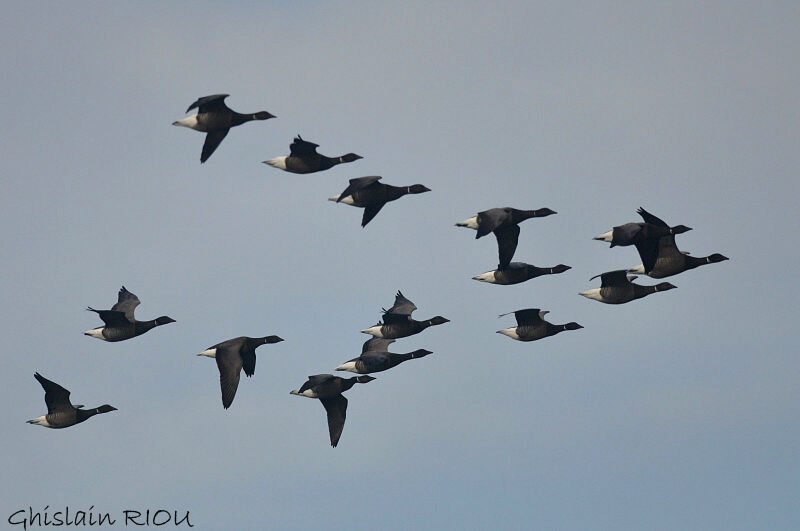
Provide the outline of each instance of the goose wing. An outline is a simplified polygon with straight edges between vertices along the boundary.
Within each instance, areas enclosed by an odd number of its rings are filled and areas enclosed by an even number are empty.
[[[314,143],[303,140],[298,134],[290,145],[290,152],[292,156],[301,156],[313,154],[317,154],[316,149],[319,145]]]
[[[381,176],[366,176],[364,177],[355,178],[349,180],[349,184],[339,196],[336,202],[339,202],[346,197],[353,194],[355,191],[360,190],[381,179]]]
[[[410,316],[413,311],[418,308],[398,290],[394,304],[389,310],[383,309],[384,313],[389,314],[394,314]]]
[[[494,230],[498,245],[499,267],[501,269],[507,267],[510,263],[516,249],[521,228],[517,225],[512,225]]]
[[[668,227],[667,223],[662,220],[654,215],[648,212],[644,208],[640,207],[637,209],[637,213],[643,218],[646,223],[663,227]]]
[[[229,131],[229,129],[222,129],[209,132],[206,134],[206,138],[201,153],[201,164],[208,160],[213,153],[218,147]]]
[[[303,384],[299,390],[300,393],[307,390],[311,389],[317,386],[325,383],[335,378],[332,374],[320,374],[308,376],[308,380]]]
[[[238,351],[224,347],[217,347],[215,359],[220,373],[220,383],[223,407],[228,410],[234,399],[240,380],[240,373],[243,366],[243,361],[241,356]]]
[[[118,294],[118,302],[112,306],[111,311],[122,312],[127,320],[131,322],[135,322],[134,313],[135,309],[140,303],[139,298],[122,286]]]
[[[364,212],[362,218],[361,226],[364,227],[374,218],[383,207],[387,203],[383,202],[373,203],[368,205],[364,208]]]
[[[348,401],[343,395],[339,394],[332,397],[324,398],[319,398],[326,410],[328,423],[331,446],[336,447],[340,438],[345,423]]]
[[[75,410],[69,399],[70,392],[58,384],[45,378],[37,372],[34,375],[45,391],[45,400],[48,410],[48,414]]]
[[[384,352],[388,351],[388,347],[391,343],[395,342],[395,339],[387,339],[374,337],[364,342],[362,349],[362,354],[369,352]]]
[[[601,279],[601,287],[622,286],[629,284],[630,282],[628,278],[626,270],[616,270],[593,276],[590,280],[600,277]]]
[[[199,98],[187,108],[187,113],[197,107],[199,113],[213,112],[230,111],[224,102],[224,99],[228,97],[228,94],[216,94]]]

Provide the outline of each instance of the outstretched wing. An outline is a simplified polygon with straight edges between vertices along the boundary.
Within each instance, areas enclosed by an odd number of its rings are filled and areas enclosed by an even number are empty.
[[[304,391],[325,383],[335,377],[330,374],[320,374],[308,376],[308,380],[303,384],[299,390],[300,394]]]
[[[345,423],[348,400],[341,394],[335,396],[326,398],[319,398],[326,410],[330,437],[331,446],[336,447],[340,438]]]
[[[478,229],[477,230],[476,239],[481,237],[494,231],[510,220],[510,214],[506,208],[494,208],[478,213],[477,218]]]
[[[374,337],[364,342],[362,349],[362,354],[369,352],[385,352],[388,350],[388,346],[396,340],[394,339],[387,339]]]
[[[541,310],[537,308],[532,308],[530,309],[525,309],[498,315],[498,317],[502,317],[510,313],[514,313],[518,326],[531,325],[537,324],[543,322],[543,316],[549,312]]]
[[[362,228],[366,226],[378,213],[386,203],[384,201],[379,203],[373,203],[365,207],[364,210],[361,224]]]
[[[316,154],[316,148],[320,146],[314,143],[303,140],[298,134],[290,145],[290,151],[291,155],[296,156],[301,156],[313,154]]]
[[[45,391],[45,400],[48,410],[48,414],[56,413],[62,411],[70,411],[74,409],[69,399],[70,392],[58,384],[45,378],[37,372],[34,375]]]
[[[409,300],[398,290],[394,304],[390,309],[386,310],[384,308],[384,312],[388,314],[394,314],[410,316],[413,311],[418,308]]]
[[[111,327],[129,326],[133,322],[128,320],[123,312],[108,310],[97,310],[91,307],[87,307],[87,310],[97,313],[106,326]]]
[[[637,208],[637,213],[643,218],[646,223],[663,227],[668,227],[667,223],[643,209],[642,207]]]
[[[499,266],[500,269],[507,267],[512,259],[516,249],[521,228],[517,225],[511,225],[494,231],[498,244]]]
[[[213,153],[217,148],[228,133],[230,129],[225,129],[221,130],[216,130],[207,133],[201,154],[201,163],[204,163]]]
[[[220,373],[220,382],[223,407],[226,409],[230,407],[234,399],[239,384],[240,374],[243,364],[242,359],[238,352],[223,348],[217,348],[215,359]]]
[[[355,178],[349,180],[349,184],[343,192],[339,196],[336,202],[339,202],[343,199],[349,195],[351,195],[356,191],[362,189],[371,184],[381,179],[381,176],[367,176],[363,177]]]
[[[134,310],[140,303],[138,297],[129,291],[123,286],[122,286],[118,294],[118,302],[112,306],[111,311],[123,312],[126,319],[132,323],[135,321],[134,314]]]
[[[225,110],[229,111],[230,109],[224,104],[224,99],[230,95],[227,94],[216,94],[199,98],[187,108],[186,113],[197,107],[199,113],[212,112],[216,112]]]
[[[626,270],[616,270],[593,276],[590,280],[599,277],[601,278],[601,287],[622,286],[629,284],[630,282],[628,278]]]

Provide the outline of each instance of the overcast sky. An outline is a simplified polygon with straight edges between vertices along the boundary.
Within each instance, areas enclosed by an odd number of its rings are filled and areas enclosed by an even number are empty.
[[[2,522],[18,509],[93,510],[120,516],[123,508],[189,511],[198,530],[323,527],[327,529],[412,528],[796,528],[800,522],[798,303],[798,168],[800,164],[800,9],[796,3],[618,3],[298,2],[224,4],[14,3],[0,18],[3,128],[0,161],[5,353],[0,359]],[[590,239],[616,225],[636,220],[639,205],[668,221],[695,229],[677,238],[680,249],[701,257],[717,251],[731,258],[669,279],[678,289],[620,306],[603,305],[576,294],[600,284],[589,276],[641,263],[634,248],[613,248]],[[376,375],[378,380],[349,390],[347,422],[338,448],[330,448],[324,409],[318,401],[288,395],[312,374],[325,373],[360,353],[365,334],[399,289],[418,306],[417,319],[443,315],[452,321],[391,345],[395,353],[425,348],[435,353]],[[495,239],[453,225],[483,209],[551,207],[558,215],[524,222],[515,259],[541,266],[568,263],[572,270],[514,286],[495,286],[470,280],[498,263]],[[206,164],[199,163],[204,134],[171,125],[197,97],[223,92],[234,110],[276,114],[278,118],[234,128]],[[226,338],[269,334],[286,341],[259,348],[255,377],[242,379],[232,408],[223,411],[215,362],[195,354]],[[101,321],[85,307],[110,308],[122,284],[140,297],[139,320],[167,314],[178,321],[123,343],[107,343],[82,335]],[[424,184],[433,191],[389,203],[365,229],[360,228],[361,210],[326,200],[363,175],[381,175],[391,185]],[[64,430],[47,430],[24,422],[47,412],[35,370],[71,390],[73,404],[113,404],[119,410]],[[283,154],[298,132],[331,156],[355,151],[365,159],[313,175],[292,175],[260,163]],[[578,322],[586,328],[528,344],[494,333],[514,323],[496,315],[532,306],[548,310],[551,323]]]

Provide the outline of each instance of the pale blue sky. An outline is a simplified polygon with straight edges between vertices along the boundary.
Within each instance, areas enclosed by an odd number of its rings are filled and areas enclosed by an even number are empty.
[[[189,510],[198,529],[247,529],[322,526],[329,529],[410,528],[797,528],[799,479],[797,217],[800,122],[800,8],[794,3],[503,3],[244,3],[237,6],[182,4],[13,4],[2,16],[2,209],[5,302],[3,374],[1,522],[19,508],[89,508],[119,514],[128,507]],[[669,222],[693,227],[677,244],[697,257],[719,251],[732,259],[669,278],[679,289],[615,308],[579,297],[595,274],[640,263],[633,248],[609,249],[591,237],[634,219],[640,205]],[[349,392],[348,420],[338,448],[330,449],[324,410],[318,402],[288,395],[311,374],[326,372],[359,353],[369,327],[399,289],[417,305],[419,317],[447,316],[452,322],[393,344],[396,353],[427,347],[434,355],[404,364]],[[574,269],[514,286],[492,286],[469,279],[497,264],[496,243],[453,224],[489,207],[554,208],[558,215],[524,222],[515,259],[544,267],[564,262]],[[198,162],[204,135],[170,125],[195,98],[221,91],[240,112],[267,110],[278,118],[234,128],[206,165]],[[279,334],[286,342],[259,348],[256,375],[242,380],[231,410],[222,410],[216,365],[196,353],[231,336]],[[141,298],[140,320],[168,314],[178,322],[123,343],[109,344],[81,335],[100,321],[84,307],[110,308],[122,283]],[[376,174],[391,184],[425,183],[433,192],[392,202],[363,230],[360,210],[326,201],[355,177]],[[24,423],[46,411],[34,370],[72,390],[73,403],[115,405],[119,410],[66,430],[47,430]],[[270,168],[259,161],[286,153],[298,132],[327,154],[360,153],[364,160],[300,177]],[[496,315],[528,307],[548,309],[553,322],[578,321],[586,328],[529,344],[494,334],[511,323]]]

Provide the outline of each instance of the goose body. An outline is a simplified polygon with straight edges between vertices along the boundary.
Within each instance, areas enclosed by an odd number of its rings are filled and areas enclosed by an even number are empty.
[[[726,256],[716,253],[703,257],[694,257],[680,251],[677,246],[673,235],[667,235],[656,239],[655,254],[650,243],[636,245],[643,262],[639,267],[631,268],[630,272],[642,273],[657,279],[672,276],[703,265],[729,260]]]
[[[479,213],[475,217],[469,218],[456,224],[456,226],[469,228],[477,231],[476,239],[494,232],[498,245],[498,255],[499,259],[498,270],[508,267],[516,249],[520,231],[519,222],[535,217],[543,217],[557,213],[549,208],[544,208],[536,210],[522,210],[510,207],[490,209]]]
[[[548,322],[543,319],[545,314],[550,313],[547,311],[543,311],[537,308],[521,310],[513,312],[517,322],[517,326],[498,331],[496,332],[507,336],[515,340],[528,342],[537,340],[554,335],[566,330],[576,330],[584,328],[577,323],[573,322],[557,325]],[[509,314],[504,314],[499,317],[502,317]]]
[[[299,389],[293,390],[289,394],[319,399],[326,409],[331,447],[336,447],[342,433],[345,422],[348,400],[341,394],[348,390],[357,383],[368,383],[376,378],[369,376],[360,376],[348,378],[343,378],[327,374],[310,375],[307,380]]]
[[[643,223],[633,222],[614,227],[609,231],[594,238],[596,240],[604,241],[610,243],[610,247],[619,246],[627,246],[639,244],[643,244],[650,239],[655,245],[655,241],[662,236],[680,234],[692,230],[691,228],[683,225],[678,225],[674,227],[670,227],[667,223],[640,207],[636,212],[644,219]]]
[[[669,283],[662,283],[652,286],[646,286],[633,283],[627,275],[627,270],[616,270],[594,276],[590,280],[601,276],[601,287],[588,290],[578,293],[582,296],[608,304],[623,304],[646,296],[654,293],[676,288],[677,287]]]
[[[362,354],[358,357],[350,360],[338,366],[335,370],[340,371],[347,371],[361,374],[365,374],[384,371],[396,366],[405,361],[412,359],[421,358],[433,352],[424,349],[420,349],[404,354],[394,353],[388,352],[388,346],[395,341],[392,339],[371,338],[365,342],[362,348]]]
[[[256,360],[255,351],[258,346],[284,341],[276,335],[254,338],[244,336],[231,339],[217,344],[201,352],[197,355],[215,358],[220,375],[220,384],[223,408],[227,409],[231,406],[238,388],[241,370],[244,369],[246,376],[250,377],[254,375]]]
[[[263,161],[267,165],[289,172],[299,174],[307,174],[326,170],[338,164],[351,162],[363,158],[359,155],[353,153],[349,153],[338,157],[330,157],[317,153],[316,149],[319,145],[302,139],[298,134],[290,145],[290,155],[277,157]]]
[[[265,111],[247,114],[239,113],[228,108],[224,101],[228,94],[217,94],[199,98],[187,108],[187,113],[193,109],[198,108],[197,114],[174,121],[172,125],[186,127],[198,131],[207,133],[201,155],[201,163],[205,162],[213,153],[228,133],[231,128],[250,121],[274,118],[275,116]]]
[[[449,320],[441,316],[437,316],[425,321],[418,321],[411,318],[411,313],[416,309],[415,305],[398,291],[396,296],[395,303],[389,310],[384,310],[382,321],[373,326],[363,330],[360,332],[372,335],[375,337],[385,339],[395,339],[405,337],[419,333],[429,327],[449,322]]]
[[[45,391],[45,400],[48,410],[47,414],[27,421],[28,423],[54,429],[66,428],[85,421],[95,415],[116,410],[117,409],[107,404],[91,409],[83,409],[82,405],[73,406],[69,399],[70,392],[58,384],[43,377],[38,372],[33,375]]]
[[[511,285],[521,283],[536,277],[545,275],[562,273],[572,268],[563,264],[547,268],[542,268],[525,263],[519,262],[511,262],[507,267],[486,272],[480,275],[472,277],[475,280],[494,284],[505,285]]]
[[[372,220],[387,202],[393,201],[408,194],[420,194],[431,190],[420,184],[399,187],[378,182],[381,178],[380,176],[367,176],[358,178],[350,179],[348,187],[341,194],[328,198],[332,201],[341,202],[353,206],[364,208],[361,226],[363,227]]]
[[[147,321],[137,321],[134,316],[134,310],[140,303],[138,297],[122,286],[118,294],[118,302],[109,310],[99,310],[89,307],[87,309],[98,314],[106,326],[96,328],[86,331],[85,335],[111,342],[123,341],[143,334],[155,327],[175,322],[175,320],[167,316],[163,316]]]

